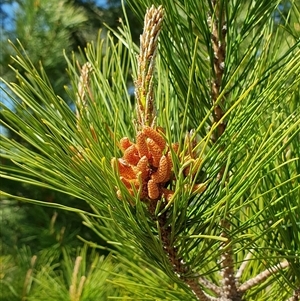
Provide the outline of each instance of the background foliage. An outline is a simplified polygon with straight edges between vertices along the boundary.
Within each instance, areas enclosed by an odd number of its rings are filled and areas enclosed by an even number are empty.
[[[67,103],[72,103],[64,89],[71,84],[66,72],[67,64],[64,56],[64,52],[70,55],[74,53],[77,57],[80,52],[78,47],[83,49],[89,41],[96,41],[99,29],[103,28],[101,37],[105,37],[107,28],[103,26],[104,22],[114,29],[119,25],[119,19],[123,14],[120,1],[97,2],[93,1],[4,1],[0,2],[1,24],[1,41],[0,67],[1,76],[8,81],[16,81],[15,76],[10,66],[17,67],[20,74],[26,74],[22,66],[17,66],[11,57],[13,50],[7,39],[15,43],[19,38],[24,48],[24,53],[28,53],[34,66],[38,67],[42,63],[48,79],[56,94],[61,95]],[[18,300],[31,292],[30,289],[22,291],[26,284],[26,275],[32,256],[37,255],[41,265],[47,263],[52,270],[66,259],[62,252],[66,252],[75,260],[76,250],[83,243],[76,238],[79,233],[86,239],[103,244],[102,240],[82,225],[81,218],[76,214],[52,208],[38,206],[14,200],[9,200],[1,193],[1,252],[3,256],[1,262],[1,286],[0,291],[2,300]],[[88,209],[79,199],[42,187],[33,187],[26,183],[17,183],[1,177],[1,189],[20,196],[36,199],[49,203],[72,204],[80,208]],[[32,148],[23,138],[6,128],[1,127],[1,134],[9,137],[29,148]],[[14,105],[5,92],[1,91],[1,101],[18,114],[23,115],[24,109]],[[132,25],[134,38],[137,39],[141,29],[134,25],[137,21],[133,15],[129,12],[130,21]],[[1,157],[1,166],[11,165],[9,160]],[[44,261],[50,251],[52,262]],[[50,288],[44,291],[48,293],[54,288]],[[100,254],[108,254],[103,249]],[[7,91],[7,86],[0,84]],[[3,141],[1,137],[1,150]],[[68,292],[67,282],[65,288]]]

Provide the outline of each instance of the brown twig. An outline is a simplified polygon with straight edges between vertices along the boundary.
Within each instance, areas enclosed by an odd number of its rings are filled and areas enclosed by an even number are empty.
[[[221,294],[221,288],[215,284],[211,282],[205,278],[204,277],[200,277],[198,280],[201,285],[209,290],[213,292],[218,296]]]
[[[220,14],[218,2],[219,1],[213,0],[212,3],[214,10],[214,17],[210,18],[211,30],[211,36],[212,46],[214,54],[214,62],[213,66],[214,72],[214,77],[211,86],[212,100],[215,106],[214,109],[214,122],[219,123],[217,127],[217,133],[215,133],[215,137],[213,139],[215,142],[224,132],[226,126],[224,122],[220,120],[224,117],[224,112],[222,108],[225,102],[224,96],[220,101],[219,98],[222,84],[222,80],[224,72],[225,65],[226,47],[226,43],[225,39],[226,35],[226,27],[224,9]],[[220,24],[222,25],[222,29],[220,31]]]
[[[212,0],[213,14],[210,19],[212,48],[214,55],[213,67],[214,75],[211,86],[212,100],[214,104],[214,121],[217,126],[217,130],[214,134],[213,141],[216,142],[224,133],[226,125],[222,119],[224,115],[223,109],[225,102],[225,98],[219,99],[221,94],[223,74],[224,74],[226,50],[226,33],[225,10],[219,7],[219,1],[215,0]],[[221,268],[222,283],[221,296],[224,300],[240,300],[241,297],[238,291],[235,276],[233,250],[231,244],[231,239],[228,234],[230,231],[230,224],[228,220],[228,216],[225,216],[220,223],[222,230],[221,236],[227,238],[227,241],[221,244],[222,253],[220,262]],[[222,180],[226,166],[222,166],[218,174],[218,179]]]
[[[288,261],[284,261],[280,263],[265,270],[254,277],[248,280],[242,284],[239,288],[239,292],[243,293],[255,286],[261,283],[271,276],[283,269],[289,266],[289,265]]]
[[[230,229],[230,224],[226,217],[220,223],[223,230],[220,236],[227,238],[227,241],[221,244],[221,250],[222,250],[220,266],[221,266],[221,278],[222,276],[221,285],[221,300],[225,300],[240,301],[241,299],[241,295],[237,288],[236,278],[235,277],[234,262],[233,258],[234,258],[233,250],[231,245],[229,245],[231,241],[227,231],[231,230]]]
[[[218,299],[213,297],[206,294],[202,288],[199,283],[199,279],[195,278],[186,277],[185,275],[189,272],[189,266],[185,264],[183,259],[178,256],[176,247],[172,243],[170,238],[171,236],[171,228],[167,224],[167,213],[165,212],[157,218],[159,223],[162,243],[165,252],[172,267],[174,272],[191,290],[195,296],[199,301],[215,301]],[[151,212],[153,217],[154,217],[155,206],[156,207],[154,202],[152,202],[149,207],[149,211]]]
[[[240,281],[239,280],[241,277],[249,262],[252,256],[252,252],[250,251],[243,260],[243,261],[240,266],[238,270],[235,275],[236,281]]]

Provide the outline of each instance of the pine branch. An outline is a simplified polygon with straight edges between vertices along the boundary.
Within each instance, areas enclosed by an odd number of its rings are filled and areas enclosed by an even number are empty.
[[[135,94],[137,102],[138,130],[135,145],[125,136],[120,142],[121,147],[124,151],[124,155],[122,161],[113,159],[112,164],[114,168],[119,168],[120,178],[132,195],[131,185],[136,185],[136,190],[140,190],[140,198],[148,203],[148,209],[153,219],[158,220],[163,248],[175,274],[189,287],[200,301],[211,301],[213,299],[205,294],[196,278],[193,279],[185,277],[186,272],[189,271],[189,267],[184,263],[183,259],[178,256],[176,247],[171,243],[171,229],[167,222],[168,211],[166,211],[156,218],[155,213],[158,200],[163,196],[168,200],[168,193],[170,196],[174,193],[163,187],[170,179],[170,175],[172,167],[170,151],[167,151],[163,156],[163,152],[167,144],[164,137],[160,133],[154,129],[155,118],[156,118],[153,87],[153,76],[158,43],[158,36],[160,32],[163,15],[163,9],[161,5],[157,9],[153,6],[146,12],[143,32],[140,38],[141,45],[138,60],[138,77],[135,83]],[[133,173],[128,170],[131,164]],[[120,190],[117,194],[122,198]]]

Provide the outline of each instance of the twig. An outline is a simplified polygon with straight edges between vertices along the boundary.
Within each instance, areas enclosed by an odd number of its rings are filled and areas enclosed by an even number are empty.
[[[280,263],[265,270],[254,277],[248,280],[242,284],[239,288],[239,292],[243,293],[246,291],[259,284],[266,280],[267,278],[273,275],[279,271],[289,266],[289,265],[288,261],[284,261]]]
[[[157,218],[160,226],[161,237],[164,249],[167,256],[173,268],[174,273],[190,288],[196,297],[200,301],[213,301],[218,299],[208,295],[204,292],[199,283],[197,278],[188,278],[184,275],[189,271],[189,266],[186,265],[182,259],[178,256],[176,248],[172,244],[170,239],[171,235],[171,229],[166,224],[167,217],[166,212]],[[154,215],[155,206],[153,204],[149,207],[149,211]]]
[[[195,279],[189,278],[191,279],[186,279],[185,282],[191,289],[192,291],[199,301],[216,301],[219,299],[214,297],[213,297],[206,294],[202,289],[196,279]]]
[[[221,256],[221,260],[220,264],[221,268],[221,278],[222,276],[221,285],[221,300],[228,300],[241,301],[241,295],[237,289],[237,285],[235,277],[234,264],[233,258],[234,258],[232,246],[228,244],[232,241],[226,232],[230,229],[230,224],[227,219],[223,219],[220,223],[222,228],[224,229],[221,235],[222,237],[226,237],[228,240],[221,245],[221,249],[223,249]]]
[[[213,139],[215,141],[224,133],[226,125],[225,125],[224,121],[220,121],[224,115],[224,112],[221,105],[215,103],[219,100],[218,99],[221,91],[222,80],[224,72],[225,65],[226,47],[225,37],[227,32],[226,27],[224,9],[221,13],[221,20],[217,19],[220,15],[218,3],[217,1],[213,0],[212,3],[215,12],[214,15],[214,20],[210,19],[212,36],[211,40],[214,54],[214,78],[212,81],[211,89],[212,93],[212,100],[215,105],[214,112],[214,122],[219,124],[217,128],[217,133]],[[219,33],[219,24],[222,24],[221,36]],[[220,102],[222,106],[225,101],[224,97]]]
[[[213,141],[215,142],[223,135],[226,126],[222,119],[224,115],[223,107],[225,102],[225,98],[219,99],[221,91],[223,74],[224,74],[226,50],[226,33],[225,12],[224,8],[220,8],[220,1],[212,0],[213,15],[210,19],[212,48],[214,53],[214,62],[213,66],[214,76],[211,86],[212,100],[214,104],[214,121],[217,125],[217,130],[214,134]],[[221,267],[222,284],[221,293],[221,300],[241,300],[241,297],[238,291],[235,276],[233,256],[233,250],[231,244],[231,239],[228,234],[230,231],[230,224],[228,220],[228,216],[225,216],[223,220],[221,220],[220,225],[223,230],[221,236],[227,238],[227,241],[221,244],[221,249],[222,251],[220,263]],[[225,169],[225,165],[223,165],[220,170],[217,177],[220,181],[223,177]]]
[[[221,293],[221,288],[215,284],[211,282],[205,278],[204,277],[200,277],[198,280],[201,285],[215,293],[215,294],[219,296]]]
[[[242,275],[248,264],[250,259],[251,259],[252,255],[252,254],[253,253],[249,252],[244,259],[237,272],[235,277],[236,279],[236,281],[238,281]]]

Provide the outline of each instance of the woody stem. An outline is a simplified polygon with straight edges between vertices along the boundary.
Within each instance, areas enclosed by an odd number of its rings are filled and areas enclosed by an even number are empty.
[[[157,217],[158,222],[160,230],[161,239],[164,251],[170,263],[175,274],[191,289],[193,293],[199,301],[213,301],[217,299],[206,294],[201,287],[199,283],[197,278],[189,278],[184,275],[189,271],[189,267],[178,254],[176,247],[172,244],[171,239],[171,227],[167,225],[167,212],[164,213]],[[149,211],[155,220],[154,211],[155,213],[156,202],[152,202],[149,207]]]
[[[220,1],[216,0],[211,1],[213,12],[211,19],[211,35],[212,49],[214,54],[213,65],[213,78],[211,86],[212,99],[214,106],[214,114],[213,116],[215,124],[217,124],[217,129],[214,134],[213,141],[216,142],[224,133],[226,125],[223,119],[224,115],[224,105],[226,100],[224,96],[221,97],[222,83],[223,75],[224,75],[226,51],[226,23],[225,10],[221,6]],[[228,239],[221,244],[221,272],[222,278],[221,299],[226,300],[241,300],[241,296],[237,289],[234,267],[234,255],[229,234],[231,228],[228,215],[227,215],[220,221],[220,225],[223,230],[222,231],[221,236]],[[217,177],[220,180],[224,177],[225,165],[222,165]],[[224,146],[221,146],[220,151],[222,152]]]

